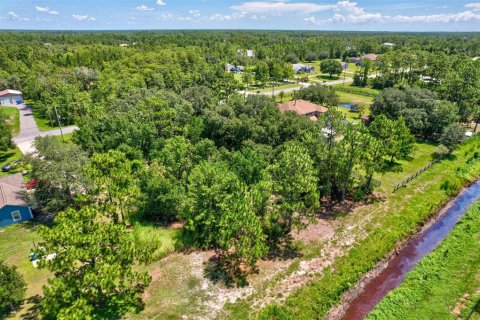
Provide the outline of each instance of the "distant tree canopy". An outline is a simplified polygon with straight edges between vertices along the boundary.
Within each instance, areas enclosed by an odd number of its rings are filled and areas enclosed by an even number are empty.
[[[416,135],[420,137],[432,139],[438,139],[446,127],[459,120],[458,108],[455,104],[437,99],[436,95],[427,89],[412,88],[408,87],[403,90],[390,88],[386,89],[376,97],[371,109],[374,116],[383,115],[391,119],[399,119],[401,116],[410,130]]]
[[[305,87],[295,92],[295,98],[307,100],[321,105],[333,106],[337,106],[339,102],[339,97],[331,86],[325,86],[318,83]]]
[[[337,75],[341,74],[343,70],[340,62],[336,60],[330,59],[326,59],[328,60],[322,60],[320,64],[320,68],[323,73],[328,73],[331,79],[333,75]]]

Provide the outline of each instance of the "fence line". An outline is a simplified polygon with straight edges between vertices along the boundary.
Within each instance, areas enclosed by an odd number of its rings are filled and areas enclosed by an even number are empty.
[[[408,183],[414,179],[419,175],[427,170],[431,167],[436,163],[441,160],[441,158],[437,158],[429,163],[424,167],[419,170],[418,171],[411,175],[406,179],[394,186],[393,192],[395,192],[399,189],[406,186]]]

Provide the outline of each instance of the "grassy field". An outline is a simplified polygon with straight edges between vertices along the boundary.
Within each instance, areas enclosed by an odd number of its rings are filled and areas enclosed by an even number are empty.
[[[19,110],[15,107],[2,107],[4,106],[0,107],[0,112],[3,112],[7,117],[9,122],[12,126],[12,135],[15,136],[19,133],[20,129]]]
[[[348,83],[344,84],[337,84],[332,86],[335,88],[343,88],[359,91],[359,93],[363,92],[363,93],[371,95],[375,95],[381,92],[382,91],[377,89],[366,87],[361,87],[353,86],[352,83]]]
[[[296,83],[285,83],[287,84],[276,85],[274,88],[275,92],[279,92],[282,90],[294,88],[300,88],[300,85]],[[265,93],[272,92],[272,86],[268,87],[256,89],[257,88],[252,88],[248,91],[254,92],[256,92]]]
[[[73,132],[69,133],[67,133],[63,134],[63,138],[62,139],[62,135],[54,136],[57,141],[62,142],[70,143],[73,142]]]
[[[402,284],[396,289],[388,294],[376,307],[367,319],[453,319],[459,316],[463,319],[467,317],[474,305],[480,298],[480,251],[478,247],[480,239],[480,202],[476,202],[470,209],[444,241],[430,254],[424,257],[406,277]],[[477,317],[480,316],[480,310],[477,310]]]
[[[59,128],[55,118],[50,119],[41,117],[37,111],[36,113],[35,104],[35,103],[31,101],[26,101],[27,104],[31,106],[33,113],[34,118],[39,130],[42,131],[47,131],[57,129]]]
[[[373,102],[373,98],[356,94],[338,91],[335,92],[339,95],[340,101],[340,103],[345,103],[360,104],[369,105]]]
[[[50,271],[35,269],[29,259],[29,254],[33,246],[33,242],[37,243],[41,238],[36,230],[37,228],[33,223],[25,222],[25,223],[4,227],[0,229],[0,259],[5,261],[7,265],[13,265],[17,266],[18,270],[23,276],[27,284],[26,302],[22,310],[13,315],[13,318],[20,319],[28,318],[29,313],[34,306],[34,301],[39,298],[42,293],[42,287],[46,282],[50,275]]]
[[[57,126],[52,126],[50,121],[49,119],[45,119],[35,115],[35,112],[34,114],[34,118],[39,130],[42,131],[47,131],[56,129],[60,128]]]
[[[480,174],[480,161],[469,161],[474,153],[480,148],[480,137],[468,141],[465,145],[461,146],[451,157],[437,164],[412,181],[407,187],[401,189],[395,193],[387,193],[385,201],[380,201],[370,205],[362,207],[354,217],[346,216],[342,218],[350,222],[345,225],[355,226],[356,220],[367,216],[372,217],[362,230],[366,236],[353,244],[346,254],[336,259],[331,267],[326,269],[318,279],[302,287],[287,298],[285,303],[281,305],[270,305],[262,311],[260,319],[313,319],[324,318],[330,309],[339,303],[342,295],[358,281],[362,275],[374,268],[380,260],[384,257],[403,239],[415,233],[420,225],[430,217],[435,214],[448,199],[459,192],[463,185],[478,178]],[[237,304],[231,308],[228,316],[232,319],[245,318],[245,315],[251,316],[248,303],[241,306]],[[411,168],[415,171],[419,168]]]
[[[382,183],[380,187],[383,192],[387,194],[392,192],[395,185],[401,181],[404,180],[413,173],[426,165],[433,160],[432,155],[437,147],[437,143],[425,142],[417,142],[415,145],[415,150],[411,160],[403,160],[396,162],[400,165],[398,167],[401,171],[389,171],[382,174],[376,174],[374,178],[378,180]]]

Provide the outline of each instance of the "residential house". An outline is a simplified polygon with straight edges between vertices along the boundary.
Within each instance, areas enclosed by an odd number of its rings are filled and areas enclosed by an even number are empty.
[[[390,42],[386,42],[382,44],[385,46],[390,47],[394,47],[395,45],[395,44]]]
[[[244,67],[242,66],[238,66],[231,64],[226,64],[226,70],[227,72],[238,73],[242,73],[244,71]]]
[[[238,53],[244,56],[246,56],[250,58],[254,58],[255,56],[254,51],[249,49],[243,50],[242,49],[238,49],[237,52]]]
[[[360,63],[361,59],[360,57],[352,57],[349,59],[350,63],[354,63],[358,65]]]
[[[20,194],[24,191],[23,179],[22,176],[20,173],[12,175],[0,178],[0,227],[22,222],[33,218],[31,209]]]
[[[302,116],[308,117],[311,121],[318,121],[317,117],[327,112],[328,110],[327,108],[310,102],[305,100],[296,100],[285,103],[278,105],[279,110],[283,113],[287,111],[292,111]]]
[[[378,58],[379,57],[375,54],[369,53],[371,54],[366,54],[361,56],[359,62],[357,62],[357,65],[362,66],[364,61],[367,59],[371,61],[376,61]]]
[[[312,66],[305,65],[300,63],[297,63],[292,65],[293,68],[295,73],[309,73],[313,72],[315,68]]]
[[[16,90],[6,89],[7,90],[0,91],[0,105],[7,106],[14,106],[23,103],[23,99],[22,92]]]

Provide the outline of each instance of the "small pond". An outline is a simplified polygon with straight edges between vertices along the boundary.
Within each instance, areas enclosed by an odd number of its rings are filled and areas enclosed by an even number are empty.
[[[352,111],[356,111],[357,109],[357,105],[355,104],[339,104],[340,107],[345,108]]]

